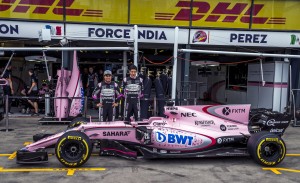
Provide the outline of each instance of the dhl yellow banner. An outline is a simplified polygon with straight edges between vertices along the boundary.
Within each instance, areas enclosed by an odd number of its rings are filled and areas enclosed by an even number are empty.
[[[156,0],[141,2],[141,0],[131,0],[132,8],[134,10],[139,10],[131,12],[130,21],[133,24],[167,25],[188,26],[190,21],[193,27],[231,28],[243,28],[247,29],[251,26],[252,29],[265,29],[288,30],[300,30],[300,20],[298,16],[300,11],[300,1],[288,0],[254,0],[253,9],[251,13],[251,4],[252,0],[195,0],[192,2],[189,0],[170,0],[166,1]]]
[[[102,24],[110,23],[123,25],[128,24],[166,26],[202,27],[223,28],[260,29],[285,30],[300,30],[300,20],[298,16],[300,11],[300,1],[292,0],[255,0],[252,6],[252,0],[157,0],[130,0],[130,5],[128,0],[0,0],[0,18],[5,19],[19,19],[40,20],[63,21],[63,15],[66,14],[66,21],[73,22],[93,23]],[[130,9],[130,15],[127,14]]]
[[[24,19],[37,20],[63,21],[63,15],[66,14],[66,21],[79,22],[109,23],[122,24],[128,24],[128,0],[0,0],[0,18]]]

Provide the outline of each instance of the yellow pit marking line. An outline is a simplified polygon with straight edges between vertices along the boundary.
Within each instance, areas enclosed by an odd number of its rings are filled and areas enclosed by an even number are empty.
[[[6,169],[2,167],[0,167],[0,173],[13,172],[11,173],[20,172],[64,172],[66,171],[68,176],[73,176],[76,170],[77,171],[103,171],[107,169],[103,168],[25,168],[27,169],[21,168],[12,168]]]
[[[285,168],[261,168],[264,170],[268,171],[268,170],[273,172],[274,173],[278,175],[283,173],[279,172],[281,171],[285,171],[289,172],[300,173],[300,170],[291,169]]]

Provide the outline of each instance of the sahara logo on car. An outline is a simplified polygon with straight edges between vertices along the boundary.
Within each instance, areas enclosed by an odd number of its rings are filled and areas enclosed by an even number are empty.
[[[236,114],[240,113],[244,113],[247,111],[244,109],[231,109],[228,107],[224,107],[222,111],[223,114],[227,116],[230,114],[235,113]]]
[[[166,142],[170,144],[179,144],[188,145],[192,145],[193,137],[191,136],[182,135],[169,133],[170,134],[166,134],[166,135],[160,132],[156,132],[155,137],[156,137],[156,141],[162,143]]]
[[[128,136],[130,133],[130,131],[104,131],[103,134],[103,136]]]
[[[198,121],[195,121],[195,125],[196,125],[199,126],[197,125],[206,126],[215,125],[214,121],[212,120],[202,120]]]

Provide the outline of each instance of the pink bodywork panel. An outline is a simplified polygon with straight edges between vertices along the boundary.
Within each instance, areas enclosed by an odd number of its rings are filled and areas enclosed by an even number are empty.
[[[152,130],[151,135],[151,145],[146,145],[149,147],[160,149],[179,151],[191,151],[200,150],[216,144],[217,137],[230,137],[235,136],[250,135],[248,129],[248,120],[250,108],[250,105],[219,105],[211,106],[208,105],[204,106],[179,106],[165,107],[165,113],[168,118],[156,117],[152,117],[147,120],[135,122],[133,122],[129,126],[122,121],[108,122],[90,122],[70,130],[73,131],[82,131],[92,139],[110,139],[118,141],[126,141],[138,144],[143,144],[146,139],[137,140],[136,135],[136,128],[139,126],[145,126],[148,130]],[[55,144],[58,139],[63,133],[60,133],[53,136],[45,138],[26,147],[29,151],[33,151],[37,149],[46,147],[50,145]]]
[[[68,96],[69,98],[78,97],[83,97],[83,89],[81,80],[80,76],[80,72],[77,63],[77,56],[76,51],[74,51],[73,64],[72,73],[71,78],[68,84],[68,86],[66,90],[68,92]],[[81,113],[81,111],[83,107],[83,102],[85,101],[81,101],[84,99],[71,99],[70,111],[69,116],[76,116]]]
[[[80,77],[80,72],[78,68],[76,51],[74,51],[73,66],[72,71],[69,71],[63,68],[62,69],[57,71],[58,78],[55,93],[55,97],[71,97],[69,98],[78,97],[82,97],[83,95],[82,83]],[[55,116],[61,120],[62,118],[66,118],[70,116],[77,116],[81,112],[83,105],[82,99],[72,99],[74,100],[63,98],[59,99],[55,99],[54,101],[55,107]]]

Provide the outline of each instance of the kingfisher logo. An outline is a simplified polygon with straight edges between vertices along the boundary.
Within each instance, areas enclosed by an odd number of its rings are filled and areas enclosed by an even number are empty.
[[[168,134],[166,135],[160,132],[156,132],[155,137],[156,137],[156,141],[160,143],[162,143],[166,142],[170,144],[189,145],[189,146],[192,145],[193,138],[192,136],[188,136],[176,134]]]
[[[203,31],[198,31],[194,34],[193,39],[192,43],[193,41],[193,43],[198,42],[205,42],[209,39],[208,38],[207,34]]]
[[[293,34],[292,36],[291,34],[291,40],[290,45],[300,45],[300,41],[299,37]]]
[[[181,8],[177,13],[155,13],[155,20],[165,20],[186,21],[190,21],[191,7],[195,13],[192,13],[192,21],[217,22],[234,23],[238,21],[242,23],[248,23],[252,22],[252,24],[286,24],[286,17],[263,17],[257,16],[265,6],[265,4],[253,4],[253,10],[251,7],[251,2],[247,3],[223,2],[218,2],[217,5],[213,5],[208,1],[180,1],[174,6]],[[252,10],[252,20],[249,18]]]
[[[75,0],[63,0],[59,0],[57,3],[57,0],[22,0],[18,1],[14,0],[3,0],[0,4],[0,12],[3,11],[9,11],[13,13],[29,13],[41,15],[44,14],[48,14],[50,10],[51,10],[53,14],[58,15],[63,15],[64,13],[64,1],[65,1],[65,14],[68,16],[77,16],[98,17],[103,17],[103,10],[86,9],[82,9],[72,8],[72,6]]]

